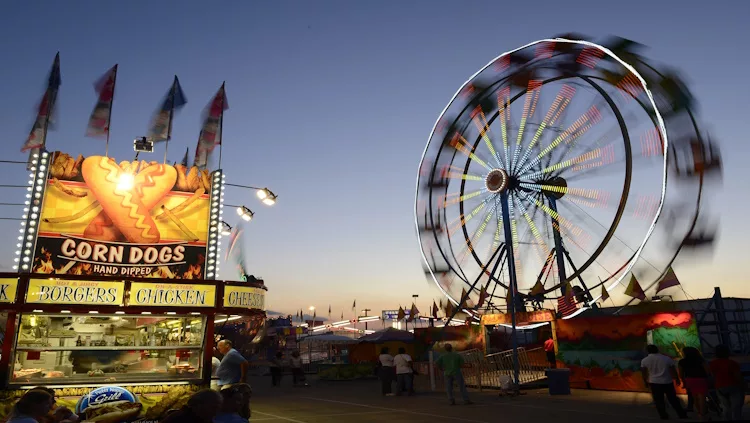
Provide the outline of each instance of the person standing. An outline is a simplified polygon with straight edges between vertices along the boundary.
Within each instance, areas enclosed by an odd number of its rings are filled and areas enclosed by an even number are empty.
[[[693,399],[699,417],[704,420],[707,416],[707,405],[706,398],[709,392],[709,385],[708,380],[709,372],[707,364],[696,348],[686,346],[683,350],[683,357],[678,363],[678,368],[679,378],[682,382],[685,388]]]
[[[280,385],[281,377],[282,377],[283,361],[282,362],[283,355],[280,351],[275,354],[275,357],[271,361],[270,369],[272,381],[272,384],[274,387]]]
[[[296,350],[291,353],[290,363],[292,372],[293,380],[293,385],[297,387],[301,382],[302,386],[309,386],[306,382],[305,372],[302,367],[302,360],[299,352],[300,351]]]
[[[387,347],[383,347],[379,356],[380,368],[378,375],[381,381],[381,394],[384,396],[393,396],[392,389],[392,384],[395,377],[394,361],[394,357],[389,354],[389,350]]]
[[[650,388],[653,400],[659,414],[662,419],[668,419],[669,415],[666,411],[665,397],[680,418],[687,418],[687,415],[675,392],[674,382],[678,377],[673,359],[660,353],[658,349],[655,345],[647,345],[648,356],[641,361],[641,370],[644,381]]]
[[[405,348],[402,347],[398,349],[399,354],[394,357],[394,363],[396,370],[397,386],[396,395],[399,396],[405,391],[410,395],[413,395],[412,378],[412,364],[413,366],[412,358],[406,352]]]
[[[544,350],[546,354],[547,360],[551,369],[556,369],[556,360],[554,340],[551,335],[544,343]]]
[[[453,391],[454,380],[457,383],[465,405],[473,404],[469,398],[462,372],[462,368],[465,362],[462,356],[454,351],[451,344],[445,344],[445,352],[440,356],[436,362],[437,367],[443,371],[444,375],[447,394],[451,405],[455,405],[455,401]]]
[[[715,350],[715,354],[716,358],[710,363],[709,368],[714,378],[714,387],[716,388],[723,411],[723,416],[725,420],[742,420],[742,410],[744,403],[744,387],[745,383],[741,372],[740,365],[735,361],[730,359],[730,349],[725,345],[718,345]]]
[[[247,372],[249,365],[248,361],[234,348],[231,341],[224,339],[217,344],[217,349],[223,356],[217,371],[218,385],[220,389],[246,380]]]

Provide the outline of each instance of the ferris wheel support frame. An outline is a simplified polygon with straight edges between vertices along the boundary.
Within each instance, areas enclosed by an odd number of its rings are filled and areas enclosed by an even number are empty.
[[[506,243],[506,251],[510,284],[510,300],[508,306],[508,311],[511,315],[511,326],[513,369],[514,383],[519,387],[519,368],[518,345],[516,333],[516,298],[518,286],[517,281],[513,247],[512,243]],[[507,190],[505,190],[500,194],[503,220],[504,234],[506,240],[513,240],[512,235],[509,211],[509,206]]]

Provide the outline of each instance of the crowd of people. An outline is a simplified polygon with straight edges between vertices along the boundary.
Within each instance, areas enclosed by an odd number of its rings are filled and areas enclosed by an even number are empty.
[[[388,347],[383,347],[378,358],[378,376],[381,382],[381,396],[400,396],[404,394],[411,396],[415,394],[414,387],[414,378],[417,374],[413,364],[413,360],[403,347],[399,348],[396,356],[391,355]],[[465,366],[464,358],[453,350],[451,344],[444,344],[445,352],[441,354],[436,363],[437,367],[444,372],[446,391],[451,406],[456,404],[453,392],[454,383],[458,385],[464,404],[472,404],[469,398],[461,369]],[[393,384],[395,380],[396,386],[395,394],[393,390]]]
[[[731,420],[741,420],[744,401],[744,380],[738,363],[730,358],[730,349],[722,344],[715,348],[715,358],[709,363],[695,347],[685,347],[682,352],[683,357],[676,365],[673,359],[661,353],[655,345],[647,346],[648,356],[641,361],[641,368],[644,380],[649,387],[659,416],[663,419],[669,418],[666,408],[667,401],[680,418],[687,418],[687,412],[694,409],[700,419],[709,420],[709,404],[716,411],[720,410],[724,419]],[[676,394],[675,384],[679,386],[683,386],[688,395],[688,404],[685,410]]]

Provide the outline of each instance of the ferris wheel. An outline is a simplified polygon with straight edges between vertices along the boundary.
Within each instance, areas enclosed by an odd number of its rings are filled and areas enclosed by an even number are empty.
[[[660,273],[675,258],[660,247],[655,255],[667,257],[660,261],[641,257],[667,201],[667,182],[670,145],[662,111],[687,107],[688,91],[633,53],[633,43],[618,38],[606,46],[567,37],[540,40],[498,56],[463,84],[440,115],[431,133],[419,167],[415,212],[418,237],[427,272],[450,302],[470,313],[546,307],[544,303],[562,298],[570,290],[583,302],[594,304],[603,288],[611,289],[622,281],[637,264],[646,261]],[[693,120],[694,127],[679,139],[700,139],[700,132]]]

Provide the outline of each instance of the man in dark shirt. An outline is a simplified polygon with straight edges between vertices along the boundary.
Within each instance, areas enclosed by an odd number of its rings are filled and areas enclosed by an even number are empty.
[[[216,391],[205,389],[194,394],[188,401],[185,407],[168,415],[161,423],[211,423],[221,409],[222,405],[222,396]]]

